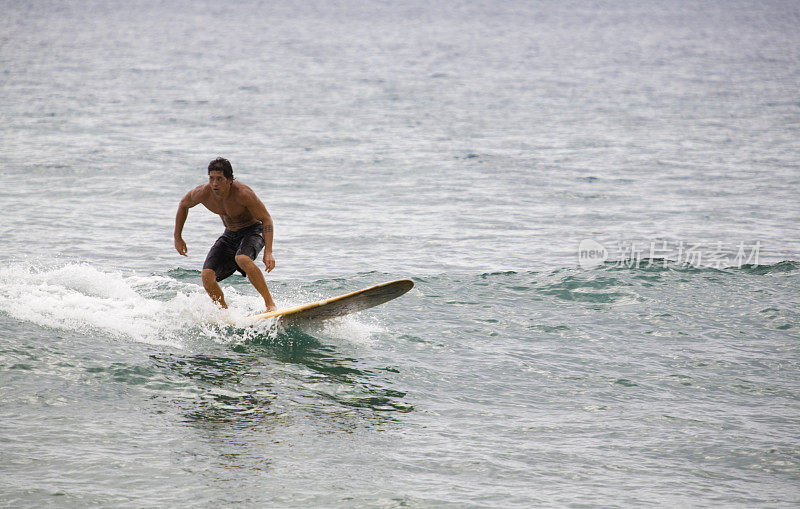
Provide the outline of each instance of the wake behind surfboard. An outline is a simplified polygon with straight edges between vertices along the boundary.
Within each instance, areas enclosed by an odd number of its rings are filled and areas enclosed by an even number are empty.
[[[406,279],[384,283],[343,295],[320,301],[252,316],[250,318],[264,319],[278,317],[282,320],[323,320],[342,316],[364,310],[384,303],[394,299],[409,291],[414,285],[413,281]]]

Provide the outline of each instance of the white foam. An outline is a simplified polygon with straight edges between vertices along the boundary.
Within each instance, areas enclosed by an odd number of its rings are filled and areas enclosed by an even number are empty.
[[[104,272],[86,264],[70,264],[55,268],[41,268],[19,265],[0,268],[0,311],[20,320],[28,321],[43,327],[84,332],[100,332],[112,337],[127,338],[153,344],[167,344],[181,348],[182,331],[188,325],[201,319],[200,315],[186,316],[177,305],[187,299],[196,304],[207,301],[200,298],[200,288],[185,284],[171,300],[143,297],[136,288],[153,288],[147,282],[146,278],[114,272]],[[158,280],[163,284],[163,277]]]
[[[348,315],[332,321],[323,323],[328,334],[346,339],[349,341],[360,344],[371,344],[374,338],[377,333],[386,332],[386,330],[376,319],[368,319],[364,314],[357,314],[353,315]]]
[[[145,343],[183,348],[199,338],[224,343],[247,341],[253,338],[276,338],[283,329],[275,320],[260,320],[248,317],[263,310],[263,301],[255,292],[243,293],[231,286],[223,286],[230,309],[221,309],[212,302],[199,284],[156,275],[146,276],[103,271],[88,264],[71,264],[47,268],[20,264],[0,268],[0,311],[16,319],[30,322],[43,327],[103,335],[119,339],[129,339]],[[303,326],[311,331],[361,344],[369,343],[375,333],[384,331],[374,318],[352,315],[318,324]],[[318,295],[308,295],[294,290],[291,295],[280,295],[281,307],[288,307],[319,299]]]

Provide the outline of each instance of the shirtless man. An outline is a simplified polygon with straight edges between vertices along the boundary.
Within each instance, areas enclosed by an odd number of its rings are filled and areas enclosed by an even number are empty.
[[[202,203],[206,208],[220,216],[226,229],[213,246],[206,257],[201,275],[204,287],[213,301],[223,308],[227,308],[223,293],[218,283],[238,271],[246,276],[263,298],[268,312],[278,309],[268,289],[263,272],[253,263],[260,250],[265,247],[263,261],[268,273],[275,267],[275,260],[272,254],[273,234],[273,222],[264,205],[249,187],[235,180],[230,162],[222,157],[212,160],[208,167],[209,182],[190,191],[180,201],[175,221],[174,244],[179,254],[187,257],[187,246],[182,237],[182,231],[190,208]]]

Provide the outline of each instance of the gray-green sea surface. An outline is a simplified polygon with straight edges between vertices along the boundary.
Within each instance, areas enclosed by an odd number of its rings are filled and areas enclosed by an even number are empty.
[[[0,39],[0,341],[0,507],[120,507],[795,507],[800,501],[800,168],[796,141],[800,138],[800,7],[793,1],[668,2],[386,2],[147,1],[0,2],[5,22]],[[191,210],[184,232],[189,257],[176,254],[171,233],[179,198],[205,180],[208,162],[219,155],[231,160],[236,178],[254,189],[275,220],[275,269],[266,278],[279,306],[293,306],[408,276],[416,287],[396,301],[333,321],[292,325],[246,319],[264,304],[247,280],[237,275],[222,282],[230,310],[215,308],[199,282],[204,256],[223,228],[218,218],[200,206]]]

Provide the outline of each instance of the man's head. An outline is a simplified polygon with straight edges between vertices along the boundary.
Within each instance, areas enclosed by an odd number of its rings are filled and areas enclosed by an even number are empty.
[[[218,157],[210,162],[208,166],[208,172],[210,175],[211,171],[218,171],[222,172],[225,178],[232,180],[233,178],[233,172],[231,164],[226,158]]]
[[[228,160],[221,157],[218,157],[211,162],[208,167],[209,183],[214,194],[218,196],[226,197],[231,187],[234,178],[231,164]]]

